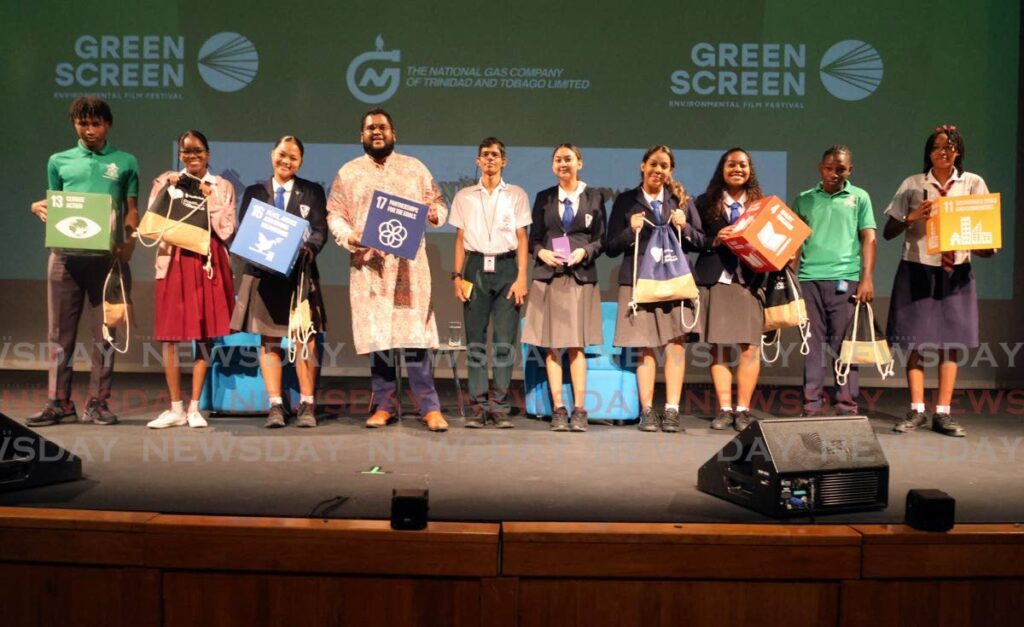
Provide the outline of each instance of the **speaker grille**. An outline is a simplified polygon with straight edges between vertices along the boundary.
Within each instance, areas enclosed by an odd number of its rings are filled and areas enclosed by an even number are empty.
[[[824,508],[875,503],[880,500],[880,478],[878,472],[857,472],[853,473],[827,474],[817,477],[815,506]]]

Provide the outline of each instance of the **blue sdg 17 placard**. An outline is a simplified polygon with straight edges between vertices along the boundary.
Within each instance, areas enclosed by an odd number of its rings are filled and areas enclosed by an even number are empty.
[[[427,205],[376,190],[372,197],[367,218],[360,243],[364,246],[410,260],[414,259],[423,237],[428,209]]]

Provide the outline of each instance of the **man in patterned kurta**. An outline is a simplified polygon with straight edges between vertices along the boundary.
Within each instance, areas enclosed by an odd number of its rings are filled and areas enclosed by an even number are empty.
[[[376,411],[365,423],[368,428],[382,427],[396,420],[396,351],[402,349],[410,381],[423,420],[431,431],[445,431],[448,426],[442,414],[432,375],[429,350],[438,348],[438,335],[431,300],[431,278],[425,246],[422,242],[413,261],[360,246],[373,192],[377,190],[428,205],[427,222],[436,227],[444,223],[448,212],[445,202],[428,169],[417,159],[394,152],[395,132],[390,115],[380,109],[373,109],[362,118],[360,139],[366,154],[343,165],[333,182],[327,204],[329,227],[338,244],[350,252],[350,297],[355,348],[359,355],[371,353],[371,372]]]

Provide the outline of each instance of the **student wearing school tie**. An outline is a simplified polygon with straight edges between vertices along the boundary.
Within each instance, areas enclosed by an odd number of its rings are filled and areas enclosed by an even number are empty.
[[[947,436],[962,437],[967,431],[950,415],[957,373],[957,364],[961,351],[978,346],[978,312],[975,282],[971,264],[972,255],[989,258],[995,251],[982,249],[931,254],[927,252],[925,223],[935,208],[935,200],[942,197],[985,194],[989,191],[983,178],[963,169],[965,146],[963,137],[956,126],[941,125],[929,135],[925,143],[923,173],[907,177],[899,187],[885,212],[888,218],[882,235],[888,240],[904,234],[903,251],[892,288],[887,333],[890,344],[908,350],[907,377],[910,394],[910,407],[905,417],[894,425],[894,432],[905,433],[929,425],[925,402],[923,354],[938,353],[938,389],[934,413],[930,421],[932,430]]]
[[[701,297],[701,339],[711,345],[711,373],[719,409],[711,424],[711,429],[722,430],[731,426],[740,432],[750,425],[751,418],[749,410],[760,370],[760,344],[764,317],[759,276],[743,264],[721,241],[729,235],[748,203],[764,197],[750,155],[740,147],[723,152],[705,192],[696,201],[705,234],[704,246],[695,264],[694,273]],[[737,394],[733,396],[734,380]]]

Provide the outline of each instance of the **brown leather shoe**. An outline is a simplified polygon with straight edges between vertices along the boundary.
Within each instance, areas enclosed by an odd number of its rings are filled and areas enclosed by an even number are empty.
[[[442,414],[438,411],[429,411],[422,419],[422,420],[430,431],[437,432],[443,432],[448,430],[448,424]]]
[[[377,410],[371,417],[366,420],[365,425],[368,428],[379,428],[384,427],[390,424],[395,420],[395,416],[389,412],[382,410]]]

